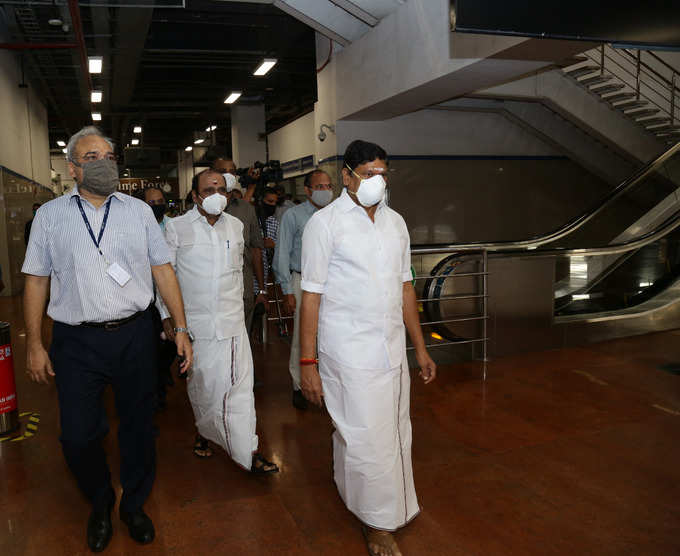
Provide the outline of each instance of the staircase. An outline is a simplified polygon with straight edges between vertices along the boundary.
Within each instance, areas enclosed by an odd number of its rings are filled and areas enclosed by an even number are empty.
[[[646,51],[614,48],[604,44],[597,48],[587,51],[584,55],[572,60],[574,63],[563,68],[564,73],[573,79],[581,86],[618,110],[648,133],[671,145],[680,139],[680,123],[678,102],[680,95],[678,72],[653,53]]]

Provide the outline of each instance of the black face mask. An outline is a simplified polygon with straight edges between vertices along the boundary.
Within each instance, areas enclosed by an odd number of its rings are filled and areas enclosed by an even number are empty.
[[[273,215],[277,207],[274,205],[263,204],[262,206],[263,214],[267,217],[269,217]]]
[[[166,210],[166,205],[164,204],[160,204],[158,205],[152,205],[151,207],[153,211],[155,217],[158,222],[162,221],[164,214]]]

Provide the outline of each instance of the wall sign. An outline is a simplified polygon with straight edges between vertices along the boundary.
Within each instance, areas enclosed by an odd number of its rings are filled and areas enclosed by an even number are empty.
[[[179,198],[179,186],[177,178],[154,179],[136,178],[120,178],[120,184],[118,190],[128,194],[132,194],[137,190],[149,187],[153,187],[161,189],[169,198]]]

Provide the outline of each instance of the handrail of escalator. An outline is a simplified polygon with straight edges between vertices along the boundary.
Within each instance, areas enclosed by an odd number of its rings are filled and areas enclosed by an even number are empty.
[[[420,255],[429,254],[441,254],[456,251],[471,251],[486,250],[491,252],[496,251],[507,251],[534,250],[543,245],[556,241],[577,230],[597,215],[611,203],[629,190],[673,155],[680,150],[680,141],[652,161],[646,164],[625,180],[595,205],[577,217],[568,222],[559,228],[547,234],[527,239],[440,245],[435,247],[413,246],[411,250],[412,254]],[[574,250],[564,249],[560,253],[567,254],[571,251],[583,254],[588,249],[578,249]],[[632,243],[637,243],[638,239],[621,244],[615,244],[610,247],[619,247]],[[612,253],[623,252],[629,249],[613,250]],[[596,248],[597,254],[606,247]],[[645,238],[655,233],[655,232],[641,236]],[[542,249],[541,254],[546,253]]]
[[[680,209],[654,230],[629,241],[596,247],[582,248],[556,248],[538,249],[531,247],[515,247],[511,249],[497,249],[507,254],[522,254],[526,256],[535,256],[542,257],[559,255],[564,256],[578,255],[583,256],[594,256],[624,253],[641,248],[660,239],[680,226]],[[411,255],[420,255],[473,250],[468,248],[459,249],[455,244],[446,249],[438,248],[431,249],[427,248],[422,249],[416,248],[411,250]],[[475,250],[484,250],[478,247]]]

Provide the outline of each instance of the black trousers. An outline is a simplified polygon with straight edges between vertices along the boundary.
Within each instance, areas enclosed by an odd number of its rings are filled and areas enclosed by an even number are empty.
[[[163,332],[163,327],[160,315],[156,307],[153,304],[150,309],[153,322],[157,353],[157,370],[156,409],[164,407],[166,403],[167,395],[167,386],[173,383],[170,369],[177,355],[177,351],[176,344],[171,341],[161,339],[161,332]]]
[[[60,406],[61,440],[64,456],[82,491],[96,510],[104,510],[113,497],[110,474],[101,440],[108,433],[109,427],[103,403],[104,389],[111,384],[115,395],[115,403],[120,422],[118,436],[121,462],[120,477],[123,490],[120,508],[129,513],[141,507],[150,493],[155,476],[155,438],[153,432],[153,408],[156,384],[156,346],[151,312],[147,310],[142,316],[114,330],[76,326],[55,322],[50,353],[54,368]]]

